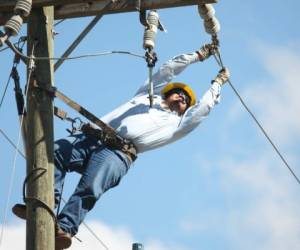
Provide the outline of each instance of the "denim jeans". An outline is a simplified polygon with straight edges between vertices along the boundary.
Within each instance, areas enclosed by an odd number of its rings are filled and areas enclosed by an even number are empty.
[[[63,208],[58,217],[58,223],[61,228],[72,235],[76,234],[79,226],[84,219],[86,215],[93,207],[102,194],[109,189],[118,185],[121,179],[127,172],[130,166],[131,162],[127,156],[123,152],[116,150],[112,150],[108,148],[95,139],[82,134],[78,134],[56,141],[54,146],[55,172],[55,204],[57,205],[59,201],[65,176],[67,172],[76,172],[82,175],[75,190]]]

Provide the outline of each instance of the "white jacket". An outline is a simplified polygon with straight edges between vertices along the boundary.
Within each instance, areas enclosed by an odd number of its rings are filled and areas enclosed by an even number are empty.
[[[140,153],[168,144],[177,140],[189,133],[201,123],[207,116],[212,108],[219,102],[220,86],[218,83],[213,83],[210,88],[197,103],[186,111],[183,116],[178,116],[176,112],[173,112],[165,108],[162,104],[163,100],[160,94],[160,92],[165,85],[172,81],[173,78],[184,70],[189,65],[198,61],[198,55],[195,53],[179,55],[166,62],[160,68],[153,76],[154,92],[154,100],[152,109],[149,107],[148,88],[148,79],[131,100],[101,118],[105,122],[114,128],[119,135],[132,141],[137,148],[139,154]]]

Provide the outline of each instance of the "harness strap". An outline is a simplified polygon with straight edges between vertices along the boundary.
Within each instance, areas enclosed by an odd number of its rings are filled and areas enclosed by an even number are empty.
[[[74,101],[52,86],[48,87],[42,86],[38,84],[36,80],[35,80],[33,85],[36,87],[46,91],[52,95],[52,96],[56,97],[62,101],[67,105],[82,115],[87,119],[98,126],[101,130],[93,128],[91,125],[87,124],[83,125],[81,129],[84,133],[91,135],[95,137],[100,140],[109,147],[113,149],[117,149],[127,154],[133,162],[137,157],[137,151],[133,143],[117,134],[115,130],[110,126],[102,121],[90,112]]]

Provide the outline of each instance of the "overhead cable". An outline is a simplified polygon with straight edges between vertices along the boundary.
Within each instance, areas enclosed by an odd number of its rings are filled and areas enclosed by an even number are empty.
[[[293,175],[296,180],[298,184],[300,184],[300,180],[298,176],[296,175],[294,171],[288,163],[287,161],[273,141],[256,117],[247,105],[230,80],[229,78],[228,82],[230,86],[246,110],[250,115],[253,119],[264,135],[272,146],[275,151],[278,155],[284,164],[288,169],[292,175]],[[215,58],[218,64],[221,68],[225,68],[224,67],[222,60],[221,55],[219,50],[217,50],[217,58]]]
[[[103,56],[114,54],[124,54],[140,58],[145,59],[145,56],[141,55],[126,51],[110,51],[94,53],[81,55],[77,56],[69,57],[33,57],[27,56],[23,54],[19,51],[17,49],[12,43],[11,46],[14,52],[17,54],[22,58],[28,60],[32,60],[32,59],[36,61],[39,60],[72,60],[90,57],[94,57]]]
[[[11,145],[13,147],[14,147],[17,152],[25,159],[26,159],[26,158],[25,154],[21,151],[20,151],[16,145],[3,130],[0,128],[0,132],[4,137]]]
[[[215,16],[215,12],[214,8],[212,4],[201,4],[197,6],[200,17],[204,20],[204,25],[206,32],[212,36],[212,42],[215,46],[214,57],[218,65],[222,68],[224,68],[223,62],[219,48],[220,44],[218,39],[217,34],[220,30],[220,24],[218,20]],[[284,164],[289,170],[299,184],[300,184],[300,180],[295,173],[272,140],[263,127],[249,108],[229,79],[228,82],[230,86],[246,110],[250,115],[253,119],[262,132],[269,142]]]

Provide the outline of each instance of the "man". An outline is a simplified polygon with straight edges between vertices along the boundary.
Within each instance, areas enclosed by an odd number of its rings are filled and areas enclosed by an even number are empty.
[[[154,99],[152,108],[149,107],[148,88],[148,81],[142,86],[131,100],[103,117],[101,120],[112,127],[118,135],[130,141],[138,153],[154,149],[178,140],[190,132],[199,125],[202,120],[207,117],[210,111],[219,101],[221,87],[229,78],[229,72],[226,68],[220,71],[209,89],[198,103],[196,100],[196,96],[190,87],[182,83],[170,83],[173,78],[184,70],[190,64],[207,59],[214,51],[214,46],[205,44],[201,49],[193,53],[178,55],[164,64],[160,68],[153,76],[154,92]],[[118,185],[121,179],[127,172],[134,158],[125,151],[110,147],[87,133],[72,135],[68,138],[55,141],[55,205],[59,203],[63,183],[66,173],[74,171],[80,173],[82,177],[74,192],[58,216],[58,228],[56,232],[56,249],[64,249],[71,246],[71,237],[76,234],[81,223],[103,193],[109,189]],[[18,204],[13,209],[13,213],[22,218],[26,218],[26,206]]]

